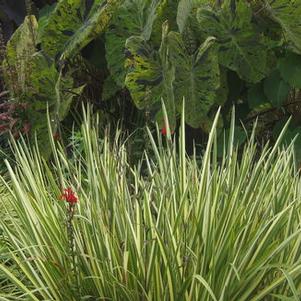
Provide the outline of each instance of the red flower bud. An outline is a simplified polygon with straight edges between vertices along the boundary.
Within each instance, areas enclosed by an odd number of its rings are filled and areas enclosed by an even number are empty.
[[[161,130],[161,134],[164,136],[168,135],[167,134],[167,129],[165,125]],[[174,134],[174,131],[170,130],[170,133],[173,134]]]
[[[61,200],[65,200],[67,202],[71,204],[74,204],[78,202],[78,198],[76,197],[74,192],[73,191],[71,187],[67,187],[69,188],[64,189],[62,195],[60,197]]]

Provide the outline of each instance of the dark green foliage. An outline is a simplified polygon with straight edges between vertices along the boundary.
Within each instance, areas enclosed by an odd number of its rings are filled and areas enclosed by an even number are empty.
[[[251,21],[252,17],[252,10],[246,1],[237,1],[234,10],[227,0],[220,10],[200,8],[198,12],[198,17],[199,25],[206,35],[216,37],[220,45],[219,54],[219,62],[224,66],[238,73],[241,78],[249,82],[257,82],[266,76],[268,69],[268,47],[267,38],[257,31],[254,25]]]
[[[300,77],[301,71],[301,56],[296,54],[292,53],[289,52],[285,57],[280,59],[279,62],[279,68],[282,78],[292,87],[301,89],[301,75]]]
[[[95,0],[62,0],[56,3],[49,2],[43,7],[39,3],[38,21],[31,15],[26,18],[8,43],[3,67],[5,83],[15,101],[29,104],[28,114],[36,123],[31,129],[41,131],[37,134],[44,138],[45,116],[47,106],[54,121],[54,128],[66,117],[73,101],[83,92],[83,98],[92,102],[108,116],[116,116],[117,108],[125,108],[128,113],[134,105],[142,114],[136,117],[140,120],[144,119],[148,124],[158,122],[160,128],[164,127],[161,105],[164,100],[172,130],[176,128],[184,98],[186,103],[186,123],[192,127],[207,132],[211,125],[214,113],[218,106],[223,106],[220,124],[228,127],[231,107],[236,104],[238,116],[245,124],[247,130],[251,128],[253,121],[259,116],[259,128],[266,128],[264,135],[270,137],[273,128],[278,120],[291,114],[298,120],[301,111],[292,105],[299,102],[298,90],[301,86],[301,0],[258,0],[254,1],[238,0]],[[131,125],[135,120],[126,121]]]
[[[264,81],[264,90],[265,94],[274,107],[276,107],[280,108],[283,104],[287,98],[290,90],[290,87],[288,83],[287,83],[282,79],[280,74],[278,70],[276,70],[267,77]]]

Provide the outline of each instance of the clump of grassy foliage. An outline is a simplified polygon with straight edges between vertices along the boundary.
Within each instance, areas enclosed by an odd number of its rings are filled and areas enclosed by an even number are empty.
[[[233,140],[234,121],[231,128],[229,140],[221,160],[217,159],[216,125],[218,117],[216,117],[201,164],[195,158],[186,156],[183,120],[178,140],[167,133],[165,148],[160,134],[158,144],[149,132],[149,138],[152,145],[152,156],[145,152],[140,164],[133,167],[128,164],[126,146],[118,137],[112,142],[107,138],[100,140],[97,125],[88,114],[81,128],[83,152],[75,152],[72,160],[68,159],[64,148],[52,140],[53,159],[51,163],[44,161],[36,148],[30,147],[20,141],[13,146],[17,164],[13,168],[8,164],[10,181],[5,181],[10,196],[4,204],[6,217],[0,223],[8,250],[0,266],[1,274],[7,277],[0,290],[0,300],[193,300],[214,301],[300,300],[301,282],[301,211],[300,180],[295,171],[292,146],[285,150],[279,150],[279,140],[272,148],[267,144],[258,156],[253,134],[239,159]],[[74,261],[71,259],[66,222],[67,204],[60,199],[61,190],[70,186],[78,198],[72,222],[74,239]]]

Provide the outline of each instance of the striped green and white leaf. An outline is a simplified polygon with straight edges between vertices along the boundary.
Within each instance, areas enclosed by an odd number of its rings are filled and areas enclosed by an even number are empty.
[[[105,30],[112,17],[123,0],[96,0],[92,1],[76,0],[61,0],[50,15],[40,35],[43,50],[51,57],[55,57],[59,55],[60,59],[67,59],[72,57],[76,54],[91,41]]]
[[[249,82],[258,82],[266,76],[268,69],[268,51],[266,38],[256,30],[252,23],[252,10],[246,1],[236,1],[236,5],[231,5],[232,1],[226,1],[220,10],[215,10],[208,8],[200,8],[198,11],[198,18],[200,29],[207,35],[216,37],[219,44],[220,44],[219,57],[220,64],[238,73],[241,78]]]

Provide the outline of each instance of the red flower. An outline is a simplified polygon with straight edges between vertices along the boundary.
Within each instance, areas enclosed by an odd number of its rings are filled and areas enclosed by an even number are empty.
[[[167,129],[165,125],[161,130],[161,134],[164,136],[168,135],[167,134]],[[173,134],[174,134],[174,131],[170,130],[170,133]]]
[[[73,188],[67,187],[69,188],[64,189],[62,195],[60,197],[61,200],[65,200],[67,202],[71,204],[73,204],[77,203],[78,199],[75,195],[75,194],[72,189]]]
[[[59,141],[60,140],[60,136],[59,132],[55,132],[53,135],[54,142],[55,141]]]

